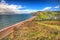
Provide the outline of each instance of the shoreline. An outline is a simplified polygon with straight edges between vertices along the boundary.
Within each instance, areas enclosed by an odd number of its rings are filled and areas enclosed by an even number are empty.
[[[15,24],[19,22],[23,21],[32,17],[34,16],[30,14],[15,14],[13,15],[0,15],[0,16],[2,19],[0,21],[0,30],[4,28]]]
[[[14,28],[18,28],[25,23],[29,21],[31,21],[37,16],[34,16],[25,20],[12,25],[4,28],[0,30],[0,39],[4,38],[5,37],[11,33],[12,33]]]
[[[6,29],[16,25],[21,24],[25,22],[35,18],[37,16],[34,16],[25,20],[14,24],[10,26],[8,26],[0,30],[0,32]]]

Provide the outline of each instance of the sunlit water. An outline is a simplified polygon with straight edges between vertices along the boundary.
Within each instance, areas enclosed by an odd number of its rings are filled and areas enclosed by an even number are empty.
[[[32,17],[32,15],[30,14],[15,14],[13,15],[0,15],[0,29],[5,28],[7,26],[13,25],[14,24],[25,20]]]

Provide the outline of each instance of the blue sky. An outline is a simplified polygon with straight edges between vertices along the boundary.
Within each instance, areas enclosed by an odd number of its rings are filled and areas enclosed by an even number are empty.
[[[45,11],[45,10],[60,11],[60,0],[2,0],[5,1],[5,5],[6,5],[5,7],[8,6],[12,8],[12,6],[11,5],[13,5],[13,7],[17,9],[17,7],[18,7],[18,10],[20,10],[21,11],[22,10],[22,11],[26,11],[27,12],[28,11],[32,12],[32,11]],[[20,8],[18,6],[20,6]],[[8,4],[8,5],[7,5]],[[14,6],[15,6],[15,7]]]
[[[47,7],[54,7],[58,5],[60,5],[60,0],[7,0],[5,1],[11,4],[13,4],[25,6],[29,9],[39,10],[44,8]]]

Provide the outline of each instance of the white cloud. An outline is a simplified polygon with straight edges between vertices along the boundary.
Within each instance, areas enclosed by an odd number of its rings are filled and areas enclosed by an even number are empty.
[[[60,5],[58,5],[53,8],[60,8]]]
[[[19,5],[10,4],[10,5],[3,0],[0,2],[0,14],[14,14],[12,13],[16,14],[27,13],[28,13],[40,11],[48,11],[52,9],[52,7],[48,7],[46,7],[41,10],[36,10],[24,9],[23,8],[25,8],[25,6]],[[58,6],[53,7],[54,8],[60,8],[60,5],[56,5]],[[23,10],[21,10],[22,8]]]
[[[51,9],[53,7],[45,7],[45,8],[41,10],[43,11],[47,11]]]
[[[37,10],[33,10],[25,9],[23,10],[14,10],[14,12],[19,14],[22,13],[26,13],[24,14],[28,13],[37,12]]]
[[[19,9],[24,8],[23,6],[19,5],[12,5],[14,4],[9,5],[9,4],[2,0],[0,3],[0,14],[7,14],[18,13]]]
[[[22,11],[24,13],[28,13],[37,12],[39,10],[32,10],[27,9],[23,10],[19,10]]]
[[[12,13],[16,14],[27,13],[36,12],[38,10],[33,10],[25,9],[21,10],[22,8],[26,8],[25,7],[21,5],[17,5],[11,4],[10,5],[3,0],[0,2],[0,14],[14,14]]]

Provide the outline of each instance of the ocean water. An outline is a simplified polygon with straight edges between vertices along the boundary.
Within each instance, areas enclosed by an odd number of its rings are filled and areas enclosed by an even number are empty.
[[[0,29],[1,29],[14,24],[25,20],[32,17],[32,15],[30,14],[15,14],[13,15],[0,15]]]

